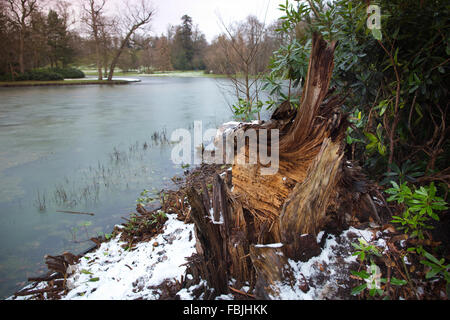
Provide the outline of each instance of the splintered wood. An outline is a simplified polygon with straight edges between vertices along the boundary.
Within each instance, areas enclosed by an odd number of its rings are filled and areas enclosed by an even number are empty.
[[[332,98],[326,100],[329,88],[329,84],[333,69],[333,59],[335,43],[329,44],[319,37],[315,35],[308,70],[308,75],[303,90],[299,109],[287,123],[280,134],[279,150],[280,154],[279,169],[275,175],[260,175],[260,164],[252,165],[248,164],[244,165],[234,164],[233,169],[232,182],[234,186],[233,195],[241,201],[245,209],[251,212],[255,218],[255,225],[260,226],[264,225],[267,231],[264,237],[265,241],[278,242],[291,239],[286,235],[294,225],[303,225],[295,228],[314,233],[323,221],[323,216],[328,203],[328,197],[333,195],[332,189],[336,182],[339,167],[342,157],[341,142],[342,134],[346,129],[346,120],[342,121],[339,113],[340,99]],[[303,194],[296,193],[292,194],[294,188],[303,190]],[[245,153],[248,160],[247,150],[243,148],[238,152]],[[289,231],[280,229],[280,221]],[[292,113],[285,109],[284,114],[292,117]],[[279,220],[282,210],[285,211],[283,219]],[[282,209],[289,197],[289,205]],[[332,165],[333,170],[328,170],[327,165]],[[328,160],[321,160],[322,156],[326,156]],[[308,195],[312,191],[316,195]],[[313,209],[317,215],[312,214]]]
[[[271,135],[268,150],[271,155],[274,147],[279,147],[279,170],[273,175],[263,175],[261,171],[269,166],[258,158],[256,164],[251,162],[250,150],[255,151],[247,142],[239,144],[232,170],[232,182],[224,182],[219,176],[215,177],[211,198],[204,186],[200,195],[194,187],[188,192],[189,202],[192,208],[191,214],[196,226],[199,253],[196,257],[196,263],[190,267],[211,285],[216,294],[228,293],[228,279],[234,279],[241,284],[248,281],[257,298],[276,298],[280,293],[276,286],[292,284],[292,273],[287,259],[306,261],[322,251],[316,240],[317,233],[325,228],[341,228],[346,220],[357,211],[379,219],[374,205],[369,194],[370,184],[358,168],[344,161],[345,134],[349,124],[340,107],[344,99],[329,89],[333,66],[335,43],[328,43],[319,36],[314,34],[308,71],[298,110],[293,109],[287,102],[280,105],[273,115],[271,120],[262,124],[250,124],[240,125],[233,134],[237,137],[250,136],[250,129],[256,131],[257,140],[266,141],[261,135],[271,129],[279,129],[279,142]],[[277,247],[259,244],[280,243]],[[236,159],[246,159],[244,164]]]

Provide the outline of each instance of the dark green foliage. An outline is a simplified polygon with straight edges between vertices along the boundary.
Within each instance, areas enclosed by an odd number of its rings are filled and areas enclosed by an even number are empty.
[[[49,52],[48,55],[52,66],[57,66],[59,61],[64,67],[73,60],[74,50],[70,45],[70,38],[65,21],[54,11],[50,10],[47,17],[46,29],[47,31],[47,44],[49,48]]]
[[[174,39],[172,51],[172,64],[176,70],[188,70],[192,69],[192,62],[194,54],[194,49],[192,37],[193,32],[192,29],[192,18],[185,14],[182,18],[183,24],[177,27],[176,32]]]
[[[417,247],[408,246],[407,254],[418,254],[424,259],[420,262],[426,266],[426,280],[438,277],[446,281],[449,294],[449,265],[428,253],[424,244],[431,240],[428,233],[440,220],[439,216],[448,213],[448,161],[450,154],[448,115],[449,111],[448,85],[450,81],[450,42],[449,3],[444,0],[425,1],[417,0],[382,0],[375,2],[381,8],[381,29],[371,31],[367,26],[367,1],[345,0],[326,1],[315,0],[298,2],[296,6],[287,2],[279,7],[284,12],[278,32],[287,36],[287,40],[274,55],[272,62],[272,71],[266,85],[274,99],[279,101],[292,100],[291,95],[281,92],[281,80],[288,80],[293,88],[300,88],[306,76],[313,32],[320,33],[327,41],[338,41],[335,53],[335,66],[331,83],[336,93],[346,97],[343,109],[348,112],[352,124],[347,133],[347,157],[360,162],[373,179],[383,185],[391,184],[392,188],[387,189],[388,202],[396,202],[396,208],[391,221],[397,229],[402,230],[411,238],[418,238]],[[371,298],[378,294],[387,298],[390,293],[382,291],[381,286],[371,285],[374,274],[367,269],[352,274],[367,282],[354,288],[352,294],[358,294],[369,288]],[[362,263],[367,254],[375,256],[374,245],[361,242],[353,245]],[[391,277],[390,285],[406,285],[406,279],[401,280]],[[370,271],[376,267],[373,260]],[[386,282],[381,278],[380,283]]]
[[[351,119],[354,125],[348,131],[349,156],[360,161],[377,181],[384,173],[395,171],[401,175],[395,164],[401,164],[410,159],[415,175],[405,174],[406,179],[434,174],[448,167],[449,148],[448,111],[448,95],[450,46],[449,1],[439,0],[428,2],[417,0],[384,0],[377,2],[381,9],[381,28],[376,34],[367,28],[367,3],[363,1],[336,0],[331,3],[318,0],[309,2],[299,2],[295,6],[287,3],[279,6],[284,14],[279,32],[288,36],[286,41],[274,55],[272,63],[271,88],[276,88],[273,78],[290,80],[294,88],[300,88],[307,71],[312,32],[320,32],[327,41],[338,41],[335,57],[335,67],[331,85],[338,93],[348,95],[343,108],[353,115]]]
[[[59,74],[63,76],[64,79],[74,79],[85,78],[85,76],[84,72],[78,69],[69,67],[67,68],[52,68],[48,69],[48,70]]]
[[[9,74],[0,74],[0,81],[12,81],[11,75]]]
[[[73,68],[45,68],[41,69],[37,69],[31,70],[17,76],[14,80],[19,81],[50,81],[63,80],[66,78],[76,79],[77,78],[83,78],[85,77],[84,73],[80,70]],[[6,75],[8,76],[0,77],[0,80],[6,81],[10,81],[12,80],[10,75]]]
[[[433,182],[428,186],[423,186],[419,188],[411,190],[405,182],[400,185],[391,180],[392,188],[386,190],[385,192],[391,195],[387,200],[388,202],[395,201],[399,204],[404,204],[406,208],[402,215],[403,216],[393,216],[392,222],[399,225],[396,229],[403,230],[411,236],[409,237],[417,237],[420,239],[424,239],[424,230],[434,228],[429,223],[430,218],[439,221],[439,217],[436,211],[443,211],[448,209],[447,204],[441,197],[436,196],[437,191]]]
[[[36,70],[27,71],[22,74],[18,75],[15,79],[17,81],[48,81],[63,80],[64,78],[61,74],[45,69],[34,69]]]

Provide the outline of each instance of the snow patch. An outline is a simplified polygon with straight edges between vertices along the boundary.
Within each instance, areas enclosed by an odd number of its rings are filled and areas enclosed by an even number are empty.
[[[283,247],[283,244],[281,243],[275,243],[271,244],[264,244],[266,245],[261,244],[255,245],[255,248],[279,248]]]
[[[177,220],[175,215],[168,215],[168,220],[165,225],[164,233],[157,236],[151,241],[137,244],[135,248],[131,251],[121,248],[126,243],[120,241],[118,236],[108,242],[102,244],[99,249],[86,255],[74,268],[75,272],[67,281],[73,289],[61,299],[116,300],[125,300],[141,298],[150,299],[157,299],[160,291],[150,288],[160,284],[166,280],[180,279],[187,267],[182,265],[186,263],[185,258],[195,253],[195,238],[193,234],[194,226]]]

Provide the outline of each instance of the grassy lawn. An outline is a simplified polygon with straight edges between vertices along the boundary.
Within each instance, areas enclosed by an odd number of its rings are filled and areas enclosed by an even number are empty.
[[[114,77],[135,77],[139,76],[146,77],[198,77],[219,78],[224,77],[223,75],[209,74],[205,74],[204,71],[198,71],[194,70],[192,71],[156,71],[151,74],[141,73],[135,72],[137,71],[123,72],[119,71],[114,73]],[[93,69],[81,69],[85,74],[91,76],[97,76],[97,71]]]
[[[56,86],[79,85],[89,85],[110,84],[108,85],[115,84],[127,84],[131,82],[120,80],[114,80],[110,81],[104,80],[98,81],[100,80],[60,80],[58,81],[0,81],[0,87],[11,87],[34,86]]]

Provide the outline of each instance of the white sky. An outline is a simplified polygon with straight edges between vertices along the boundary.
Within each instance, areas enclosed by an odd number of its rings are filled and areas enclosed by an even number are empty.
[[[260,21],[266,21],[267,26],[281,16],[282,12],[278,10],[278,5],[286,0],[153,0],[153,5],[156,10],[156,14],[151,25],[151,32],[158,36],[162,33],[166,33],[168,24],[177,25],[181,24],[181,17],[186,14],[192,17],[194,25],[198,24],[199,28],[205,35],[208,41],[211,41],[214,37],[223,31],[220,25],[219,18],[221,16],[225,24],[245,19],[250,14],[257,16]],[[120,2],[120,0],[113,0],[113,2]]]

